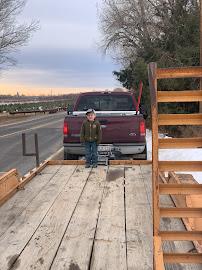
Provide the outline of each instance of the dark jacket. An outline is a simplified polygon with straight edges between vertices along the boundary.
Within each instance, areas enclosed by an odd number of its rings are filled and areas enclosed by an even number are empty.
[[[80,140],[82,143],[85,142],[92,142],[96,141],[98,145],[100,143],[102,138],[102,134],[101,127],[99,121],[95,120],[93,122],[86,119],[83,123],[81,128],[80,135]]]

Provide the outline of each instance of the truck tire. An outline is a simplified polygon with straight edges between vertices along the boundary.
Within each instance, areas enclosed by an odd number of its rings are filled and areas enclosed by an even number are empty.
[[[78,156],[76,155],[70,154],[64,151],[64,160],[78,160]]]
[[[145,148],[143,152],[139,154],[134,155],[133,159],[136,160],[147,160],[147,147],[145,144]]]

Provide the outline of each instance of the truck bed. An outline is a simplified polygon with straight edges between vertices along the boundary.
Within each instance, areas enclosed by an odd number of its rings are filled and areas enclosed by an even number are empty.
[[[153,269],[152,233],[151,178],[151,165],[125,165],[104,167],[100,166],[95,169],[85,169],[83,165],[49,165],[38,175],[33,178],[23,189],[18,192],[0,208],[0,270],[11,269],[63,269],[72,270],[95,269],[123,270],[127,269],[148,270]],[[167,242],[164,248],[168,251],[186,252],[193,249],[193,243]],[[162,219],[162,225],[167,231],[175,226],[175,230],[184,228],[181,220]],[[200,265],[181,265],[166,266],[169,270],[174,269],[197,270],[202,269]],[[165,206],[173,204],[169,197],[165,197],[162,202]]]

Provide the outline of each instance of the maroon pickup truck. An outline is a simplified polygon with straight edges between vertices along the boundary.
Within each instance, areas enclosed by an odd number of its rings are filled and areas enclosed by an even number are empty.
[[[78,157],[85,154],[84,147],[80,142],[80,131],[82,123],[85,117],[86,109],[92,108],[95,110],[97,118],[101,124],[102,132],[102,141],[98,150],[100,149],[104,151],[113,150],[116,156],[129,155],[135,159],[147,159],[146,138],[146,130],[144,116],[139,112],[136,113],[136,102],[134,96],[128,92],[87,92],[79,95],[74,105],[73,110],[68,112],[68,114],[65,118],[63,131],[64,135],[64,139],[63,143],[64,147],[64,159],[78,159]]]

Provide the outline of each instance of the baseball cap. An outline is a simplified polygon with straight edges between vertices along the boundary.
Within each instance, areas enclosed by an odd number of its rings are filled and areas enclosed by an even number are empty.
[[[91,108],[86,111],[86,115],[90,113],[94,113],[95,115],[95,113],[94,109]]]

